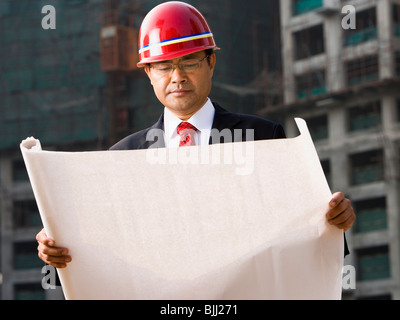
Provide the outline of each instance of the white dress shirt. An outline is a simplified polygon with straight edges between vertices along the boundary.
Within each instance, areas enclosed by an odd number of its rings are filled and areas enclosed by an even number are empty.
[[[213,121],[215,112],[215,109],[210,99],[208,98],[204,106],[185,122],[188,122],[198,129],[198,131],[196,131],[195,138],[196,145],[208,145]],[[179,142],[180,138],[176,130],[177,126],[183,121],[177,117],[170,111],[166,108],[164,108],[164,138],[166,147],[179,147]]]

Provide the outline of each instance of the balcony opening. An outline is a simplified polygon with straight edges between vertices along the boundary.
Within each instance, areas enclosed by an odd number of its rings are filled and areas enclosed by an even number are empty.
[[[366,281],[384,279],[390,278],[391,275],[390,268],[389,250],[387,245],[383,246],[373,247],[357,250],[358,273],[357,271],[358,280],[362,281]]]
[[[325,81],[325,70],[316,70],[316,71],[309,73],[297,76],[295,80],[296,82],[297,93],[298,99],[303,99],[317,96],[323,94],[327,92]]]
[[[378,56],[367,56],[360,59],[353,60],[346,63],[347,77],[347,82],[348,86],[354,86],[379,80],[379,75]]]
[[[30,241],[28,242],[18,242],[14,244],[14,268],[18,270],[27,269],[31,269],[40,268],[44,265],[43,261],[38,258],[37,251],[37,242]]]
[[[25,182],[29,181],[28,173],[23,160],[14,160],[12,163],[12,176],[13,182]]]
[[[319,8],[323,6],[323,0],[294,0],[292,1],[293,11],[293,15],[298,15],[307,13]]]
[[[322,115],[315,117],[307,119],[306,119],[309,130],[313,140],[316,141],[327,139],[328,139],[328,120],[327,115]]]
[[[400,37],[400,5],[394,4],[393,5],[393,23],[394,33],[395,37]]]
[[[395,76],[400,77],[400,51],[399,51],[395,53],[395,67],[396,71]]]
[[[13,206],[13,227],[16,229],[21,228],[34,227],[38,227],[42,226],[42,224],[38,208],[35,200],[21,200],[17,201],[14,201]]]
[[[377,101],[369,104],[352,107],[348,109],[349,129],[350,132],[354,132],[359,131],[370,129],[377,129],[381,124],[381,106],[380,101]]]
[[[377,39],[377,28],[376,9],[372,8],[363,11],[357,12],[356,29],[351,29],[345,30],[345,46],[351,46],[358,45],[362,43]]]
[[[398,99],[397,102],[397,121],[400,122],[400,99]]]
[[[373,231],[384,230],[388,228],[387,221],[386,198],[381,197],[377,198],[359,201],[355,201],[353,204],[357,217],[353,230],[357,233],[364,233]]]
[[[24,284],[16,284],[14,287],[14,299],[17,300],[44,300],[46,297],[45,291],[42,287],[41,283],[28,283]]]
[[[313,27],[299,31],[298,31],[293,34],[294,38],[295,50],[295,59],[298,60],[312,57],[313,56],[324,53],[325,49],[324,48],[324,34],[323,25],[318,25]]]
[[[382,150],[373,150],[370,151],[354,154],[350,156],[350,162],[351,174],[350,181],[352,185],[358,185],[375,182],[383,181],[384,177],[384,158]]]
[[[326,178],[327,182],[330,187],[332,187],[331,169],[331,167],[330,160],[328,159],[326,160],[322,160],[321,163],[322,168]]]

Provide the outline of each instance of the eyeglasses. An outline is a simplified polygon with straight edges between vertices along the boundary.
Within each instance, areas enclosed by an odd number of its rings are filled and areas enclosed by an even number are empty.
[[[152,69],[158,74],[163,76],[171,74],[175,67],[179,67],[179,69],[183,71],[188,73],[196,71],[204,60],[210,56],[206,55],[205,57],[200,60],[196,59],[191,59],[185,60],[178,64],[169,63],[163,62],[151,64],[149,67]]]

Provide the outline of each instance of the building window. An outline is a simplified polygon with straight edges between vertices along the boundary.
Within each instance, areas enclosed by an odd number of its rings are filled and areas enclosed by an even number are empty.
[[[25,165],[23,160],[16,160],[12,162],[12,177],[14,182],[24,182],[29,181],[29,179]]]
[[[45,292],[40,283],[29,283],[25,284],[16,284],[14,287],[14,299],[17,300],[43,300],[47,297],[46,296]]]
[[[400,99],[398,99],[397,102],[397,121],[400,122]]]
[[[324,36],[323,25],[319,25],[314,27],[313,27],[296,32],[293,34],[294,38],[295,50],[295,59],[298,60],[308,58],[320,54],[324,53]]]
[[[13,208],[13,224],[14,228],[20,228],[33,227],[42,226],[42,224],[38,208],[35,200],[23,200],[21,201],[14,201]]]
[[[18,242],[14,244],[14,268],[18,270],[27,269],[40,268],[45,264],[38,258],[37,251],[37,242]]]
[[[374,231],[387,229],[387,220],[386,199],[384,197],[372,199],[352,202],[357,216],[354,227],[354,231],[357,233],[362,233]]]
[[[319,116],[307,119],[307,125],[308,127],[313,140],[316,141],[323,140],[328,138],[328,122],[327,115],[322,115],[320,116]]]
[[[384,168],[383,161],[384,159],[382,150],[372,150],[374,151],[369,151],[355,154],[350,156],[350,160],[351,176],[350,180],[352,185],[358,185],[380,181],[384,180]]]
[[[319,8],[323,6],[323,0],[294,0],[292,1],[293,9],[293,15],[297,15],[304,14]]]
[[[348,86],[353,86],[375,81],[379,80],[379,73],[378,60],[377,56],[367,56],[360,59],[349,61],[346,64],[347,76],[347,80]]]
[[[359,281],[366,281],[384,279],[390,278],[390,263],[388,246],[380,246],[376,247],[368,248],[357,250],[358,271],[357,273]]]
[[[326,178],[327,182],[330,187],[332,187],[331,174],[331,170],[330,161],[329,159],[327,160],[322,160],[321,163],[322,168]]]
[[[395,37],[400,37],[400,5],[393,4],[393,17],[394,33]]]
[[[298,99],[302,99],[317,96],[326,93],[325,75],[325,71],[317,70],[314,72],[302,75],[296,77],[296,83]]]
[[[376,12],[376,8],[372,8],[364,11],[357,12],[356,29],[345,30],[345,45],[348,46],[357,45],[361,43],[366,42],[377,39],[377,33]]]
[[[381,105],[379,100],[375,102],[364,105],[348,108],[349,130],[351,132],[358,131],[375,128],[379,127],[381,123]]]

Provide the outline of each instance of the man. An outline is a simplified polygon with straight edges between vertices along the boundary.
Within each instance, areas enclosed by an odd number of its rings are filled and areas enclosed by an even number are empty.
[[[243,141],[249,140],[245,135],[247,129],[254,129],[254,140],[286,138],[283,129],[280,125],[256,116],[235,114],[225,110],[208,98],[211,88],[213,73],[216,63],[216,57],[214,50],[218,49],[205,19],[196,9],[186,3],[172,2],[167,2],[156,7],[146,16],[141,26],[139,44],[140,59],[138,66],[143,67],[150,80],[157,98],[164,106],[164,112],[156,123],[151,127],[131,135],[112,146],[109,150],[120,150],[143,149],[154,147],[175,147],[189,145],[205,145],[211,143],[220,143],[225,142],[212,136],[213,128],[220,132],[225,129],[242,129],[243,135],[237,139]],[[350,201],[339,191],[334,194],[329,204],[331,209],[325,214],[329,223],[345,231],[351,227],[356,219]],[[39,257],[48,264],[58,268],[64,268],[72,260],[67,248],[59,248],[53,239],[48,238],[43,229],[37,236]],[[157,140],[153,139],[151,133],[153,129],[163,130],[164,134]]]

